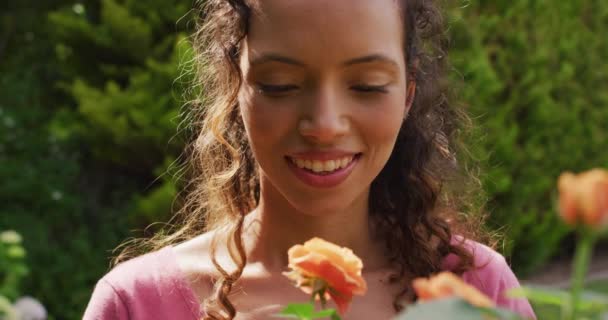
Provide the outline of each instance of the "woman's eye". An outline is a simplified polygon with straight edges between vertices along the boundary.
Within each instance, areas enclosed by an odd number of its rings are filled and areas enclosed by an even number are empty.
[[[296,85],[271,85],[269,84],[257,83],[258,89],[260,93],[268,95],[278,95],[287,93],[298,88]]]
[[[381,93],[386,93],[389,91],[385,88],[388,86],[384,85],[377,86],[365,85],[356,85],[351,87],[351,89],[361,92],[366,93],[374,93],[376,92]]]

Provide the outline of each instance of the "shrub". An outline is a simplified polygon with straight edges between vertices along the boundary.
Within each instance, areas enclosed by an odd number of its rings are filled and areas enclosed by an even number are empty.
[[[608,83],[608,64],[604,62],[608,53],[608,43],[600,35],[608,31],[608,3],[600,1],[585,1],[513,0],[515,1],[463,2],[466,6],[452,10],[451,21],[452,49],[452,61],[455,67],[454,76],[456,82],[465,82],[462,99],[467,102],[479,125],[476,140],[472,141],[475,155],[484,155],[487,169],[483,182],[490,198],[491,227],[503,229],[508,239],[503,251],[512,257],[513,266],[521,274],[534,270],[559,250],[567,231],[557,223],[554,213],[555,191],[553,187],[560,172],[566,170],[581,171],[592,167],[608,165],[608,150],[606,146],[608,127],[608,95],[604,89]]]

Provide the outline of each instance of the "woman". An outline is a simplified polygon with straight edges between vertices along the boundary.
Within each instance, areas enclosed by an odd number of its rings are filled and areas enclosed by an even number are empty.
[[[146,246],[155,251],[119,265],[98,283],[84,318],[157,319],[268,319],[287,303],[308,300],[280,274],[286,269],[288,248],[316,236],[352,249],[362,260],[369,293],[355,300],[344,319],[389,319],[415,299],[410,283],[414,277],[427,276],[449,268],[492,298],[499,305],[534,317],[526,300],[507,300],[499,293],[519,284],[501,255],[481,244],[480,218],[458,212],[473,207],[472,188],[476,179],[462,170],[465,158],[456,140],[468,117],[448,100],[443,74],[445,59],[442,18],[433,0],[255,0],[247,1],[209,0],[202,11],[204,16],[195,37],[201,81],[206,97],[200,101],[200,134],[194,144],[192,163],[197,172],[186,207],[181,210],[182,224],[169,236],[160,235],[126,249],[117,261],[133,256],[136,249]]]

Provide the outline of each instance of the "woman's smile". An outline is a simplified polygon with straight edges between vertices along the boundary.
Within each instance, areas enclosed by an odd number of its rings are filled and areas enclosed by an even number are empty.
[[[330,188],[338,185],[348,178],[350,174],[355,168],[363,153],[357,153],[335,150],[320,152],[315,151],[298,153],[290,156],[285,157],[287,164],[296,177],[306,184],[314,187],[323,188]]]

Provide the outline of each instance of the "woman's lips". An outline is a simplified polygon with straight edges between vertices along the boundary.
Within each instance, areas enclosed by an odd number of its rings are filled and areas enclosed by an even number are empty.
[[[298,167],[290,157],[286,157],[285,159],[289,167],[296,177],[306,184],[318,188],[329,188],[337,186],[347,178],[356,166],[361,156],[361,153],[355,154],[351,153],[349,154],[345,153],[321,154],[316,154],[312,155],[309,153],[302,157],[309,160],[328,160],[346,156],[353,156],[352,160],[344,167],[336,169],[330,172],[315,172],[309,169]]]

